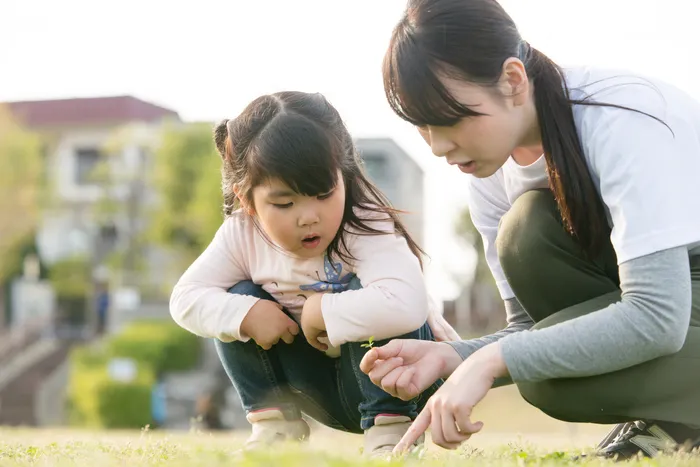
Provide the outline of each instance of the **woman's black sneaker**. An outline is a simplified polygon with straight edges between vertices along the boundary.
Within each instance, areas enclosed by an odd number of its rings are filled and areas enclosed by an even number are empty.
[[[653,457],[662,452],[672,452],[681,450],[688,451],[700,447],[700,430],[691,428],[678,423],[638,421],[617,425],[598,447],[598,456],[619,460],[626,460],[641,456],[646,457]]]

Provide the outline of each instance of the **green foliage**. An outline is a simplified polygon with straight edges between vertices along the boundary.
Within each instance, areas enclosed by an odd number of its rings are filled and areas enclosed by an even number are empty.
[[[89,264],[87,258],[80,256],[69,257],[58,261],[52,265],[49,271],[49,279],[58,297],[68,299],[77,299],[86,297],[88,291],[88,287],[91,282]]]
[[[475,274],[475,283],[486,283],[490,284],[493,290],[494,294],[498,294],[495,281],[486,260],[482,237],[476,229],[472,221],[469,210],[465,209],[461,213],[458,218],[455,225],[455,232],[459,238],[474,248],[477,255],[477,260]]]
[[[31,231],[22,237],[17,237],[5,250],[5,255],[0,262],[0,284],[8,279],[23,275],[24,259],[29,255],[38,255],[35,239],[35,232]],[[47,277],[47,269],[45,263],[40,263],[40,273],[39,277],[43,279]]]
[[[116,382],[110,380],[102,382],[97,389],[98,399],[97,410],[102,426],[109,428],[136,428],[145,426],[151,422],[151,394],[153,382],[152,374],[144,373],[142,377],[133,382],[127,383]]]
[[[43,183],[43,173],[42,144],[39,137],[21,126],[6,107],[0,105],[0,178],[0,259],[0,284],[13,275],[13,267],[21,260],[18,256],[18,252],[22,247],[26,238],[36,230]]]
[[[151,392],[156,376],[162,372],[188,370],[197,364],[201,353],[200,339],[168,321],[139,321],[129,325],[119,334],[107,339],[102,348],[84,347],[74,349],[70,354],[71,372],[68,392],[70,420],[71,424],[79,426],[114,428],[139,428],[151,422]],[[115,358],[133,359],[137,367],[137,377],[131,382],[113,381],[108,373],[109,362]]]
[[[153,371],[148,365],[138,364],[137,377],[131,382],[113,381],[106,370],[110,358],[106,353],[86,348],[80,348],[73,351],[71,355],[72,368],[68,391],[71,425],[107,428],[138,428],[150,423],[151,413],[151,390],[154,380]]]
[[[185,262],[189,262],[199,255],[210,241],[223,220],[222,211],[221,176],[220,172],[221,160],[213,144],[212,127],[208,124],[195,123],[173,125],[165,129],[160,144],[155,153],[155,162],[152,176],[154,185],[159,197],[159,205],[153,216],[150,234],[151,241],[183,254]]]
[[[198,255],[210,242],[223,221],[223,196],[221,186],[221,159],[216,155],[212,157],[207,157],[204,161],[195,189],[194,197],[189,205],[185,214],[192,224],[192,232],[196,243],[200,250],[194,252]]]
[[[182,371],[190,369],[196,365],[200,357],[201,349],[199,338],[171,322],[151,321],[141,321],[132,323],[119,334],[108,341],[107,346],[107,351],[110,356],[130,358],[148,365],[156,374],[171,371]]]

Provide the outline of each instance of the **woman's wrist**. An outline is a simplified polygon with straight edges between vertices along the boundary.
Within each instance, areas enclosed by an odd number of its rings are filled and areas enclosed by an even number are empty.
[[[437,344],[441,349],[441,358],[442,366],[441,377],[446,380],[459,366],[463,361],[461,356],[453,346],[445,342],[441,342]]]
[[[476,351],[470,358],[477,360],[478,365],[483,366],[486,371],[492,375],[494,379],[509,376],[509,372],[504,359],[500,342],[498,341],[487,345]]]

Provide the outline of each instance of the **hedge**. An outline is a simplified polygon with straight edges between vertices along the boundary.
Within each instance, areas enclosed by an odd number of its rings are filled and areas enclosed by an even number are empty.
[[[107,344],[109,356],[130,358],[150,365],[156,374],[174,371],[184,371],[193,368],[198,363],[201,353],[201,342],[198,337],[170,322],[148,321],[138,321],[130,324],[119,334],[110,339]]]
[[[129,325],[117,335],[108,337],[101,347],[76,347],[71,353],[71,374],[68,391],[70,421],[72,425],[107,428],[139,428],[151,422],[151,395],[156,376],[162,372],[188,370],[197,365],[201,352],[200,339],[168,321],[139,321]],[[132,382],[113,381],[108,372],[109,362],[115,358],[128,358],[136,362],[137,374]]]
[[[70,424],[75,425],[105,428],[133,428],[142,427],[151,422],[151,389],[155,379],[152,369],[146,365],[137,365],[137,375],[133,381],[123,382],[113,380],[108,373],[108,363],[110,359],[105,353],[85,348],[75,349],[71,356],[72,362],[71,375],[68,392],[70,408]]]

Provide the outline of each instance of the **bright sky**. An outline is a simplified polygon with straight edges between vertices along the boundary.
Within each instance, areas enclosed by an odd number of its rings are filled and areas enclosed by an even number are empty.
[[[355,136],[391,136],[426,169],[427,210],[426,247],[433,260],[428,271],[432,292],[447,299],[457,291],[450,277],[467,275],[474,254],[461,248],[451,234],[453,217],[465,204],[464,175],[433,156],[411,127],[394,117],[385,101],[379,68],[393,26],[403,11],[405,0],[202,0],[177,2],[161,0],[127,0],[107,2],[86,0],[0,0],[0,101],[128,94],[172,108],[186,120],[212,120],[235,116],[253,97],[287,88],[323,92],[338,109]],[[666,79],[700,98],[697,34],[693,32],[700,7],[687,0],[501,0],[517,23],[525,39],[563,65],[578,64],[624,67]]]

